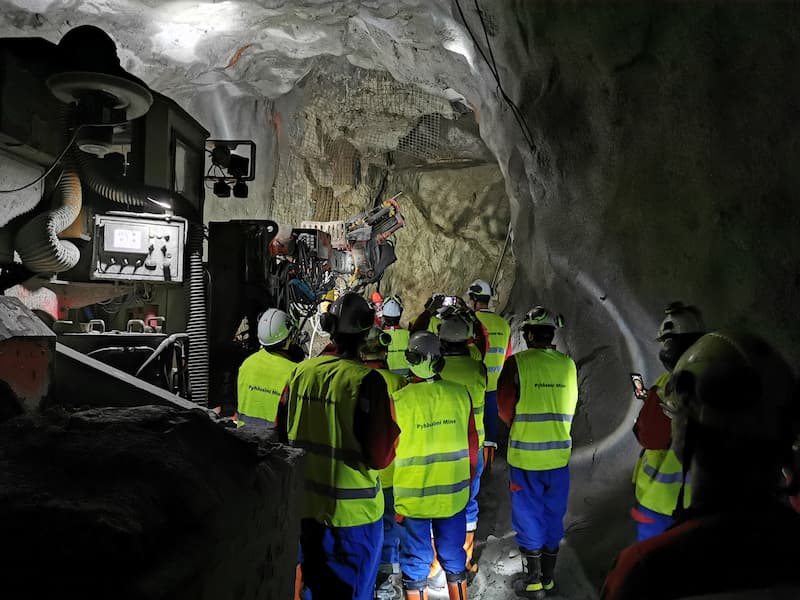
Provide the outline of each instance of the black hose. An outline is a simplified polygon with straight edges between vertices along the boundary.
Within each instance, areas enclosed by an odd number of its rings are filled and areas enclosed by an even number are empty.
[[[200,222],[201,218],[197,210],[184,196],[172,190],[135,183],[120,175],[109,173],[101,161],[82,151],[76,151],[76,155],[82,182],[97,194],[114,202],[128,206],[143,207],[149,212],[160,210],[165,211],[161,203],[167,203],[175,214],[186,218],[190,221]]]
[[[189,284],[186,288],[186,297],[188,313],[187,328],[187,333],[189,337],[189,356],[188,365],[191,394],[191,401],[207,407],[208,400],[209,378],[209,359],[208,336],[206,304],[206,292],[204,279],[202,259],[203,239],[203,228],[201,224],[189,223],[188,239],[186,249],[188,260],[188,272]]]

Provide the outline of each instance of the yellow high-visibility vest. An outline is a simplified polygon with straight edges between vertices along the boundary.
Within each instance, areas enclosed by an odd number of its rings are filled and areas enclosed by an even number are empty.
[[[529,349],[514,355],[520,382],[520,394],[510,432],[508,454],[508,465],[527,470],[548,470],[567,466],[570,457],[572,444],[570,431],[578,396],[576,366],[570,357],[551,349]]]
[[[675,453],[671,449],[663,450],[644,449],[635,467],[633,477],[637,502],[646,508],[660,514],[671,516],[677,505],[679,493],[683,478],[683,466]],[[657,394],[663,393],[671,374],[668,372],[661,375],[653,385]],[[684,491],[684,508],[689,506],[691,498],[691,485],[687,482]]]
[[[419,519],[450,517],[464,509],[469,498],[470,486],[470,463],[468,433],[471,404],[469,393],[465,386],[442,379],[409,384],[393,394],[397,419],[401,432],[396,452],[394,480],[395,509],[398,514]]]
[[[485,400],[486,383],[487,379],[485,365],[480,361],[466,355],[445,356],[445,365],[440,374],[443,379],[465,385],[469,391],[473,405],[473,413],[479,441],[479,447],[482,447],[485,439],[485,433],[483,419]]]
[[[410,335],[407,329],[396,327],[393,327],[383,330],[391,336],[392,340],[388,348],[387,355],[387,362],[389,370],[394,373],[407,374],[409,370],[409,366],[405,356],[405,352],[408,347],[408,343]]]
[[[292,371],[298,365],[280,354],[269,352],[263,348],[247,358],[240,366],[237,381],[237,410],[240,424],[252,428],[270,429],[274,427],[281,396]]]
[[[390,395],[407,384],[408,380],[404,376],[397,374],[385,369],[376,369],[384,379],[386,383],[388,391]],[[394,460],[389,466],[379,471],[379,477],[383,490],[393,486],[394,466]]]
[[[369,468],[363,461],[362,449],[355,435],[353,423],[361,382],[372,370],[359,362],[334,356],[320,356],[298,364],[290,381],[287,411],[287,432],[291,444],[305,450],[305,490],[301,517],[312,518],[329,527],[345,527],[373,523],[382,517],[383,509],[383,495],[377,471]]]
[[[504,318],[490,311],[482,310],[476,312],[476,316],[486,329],[488,334],[488,349],[483,359],[487,369],[487,392],[497,391],[497,382],[505,360],[511,333],[509,324]]]

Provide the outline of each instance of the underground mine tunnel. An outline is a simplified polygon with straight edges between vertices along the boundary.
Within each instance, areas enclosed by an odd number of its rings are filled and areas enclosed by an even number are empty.
[[[670,301],[700,306],[708,330],[729,327],[756,332],[796,365],[800,295],[800,170],[800,11],[790,3],[588,3],[529,0],[257,1],[196,2],[1,0],[0,7],[0,504],[3,598],[292,599],[308,455],[271,432],[236,426],[239,365],[259,348],[258,319],[269,307],[287,311],[296,324],[294,347],[316,356],[330,340],[321,321],[332,300],[350,289],[370,300],[400,295],[406,328],[435,292],[465,299],[476,278],[492,284],[490,308],[509,322],[513,353],[526,349],[521,329],[527,311],[539,304],[564,317],[555,346],[576,362],[578,398],[571,431],[570,491],[552,598],[594,600],[619,551],[636,541],[632,473],[641,449],[631,429],[642,405],[634,396],[629,373],[640,373],[649,386],[663,373],[656,335]],[[512,523],[506,455],[508,428],[499,427],[496,462],[482,477],[470,599],[515,598],[525,574]],[[731,561],[746,569],[748,548],[731,548]],[[431,587],[430,598],[448,598],[448,591]],[[750,591],[740,598],[779,598]]]

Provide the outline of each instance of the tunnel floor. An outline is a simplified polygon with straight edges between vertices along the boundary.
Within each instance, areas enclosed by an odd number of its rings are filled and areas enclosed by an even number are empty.
[[[508,491],[508,467],[503,457],[498,456],[490,473],[484,475],[479,496],[480,512],[477,549],[479,570],[469,587],[469,597],[474,600],[503,600],[516,598],[515,584],[520,585],[522,576],[522,564],[511,523],[510,497]],[[547,597],[553,600],[598,600],[598,590],[589,582],[575,550],[564,540],[560,548],[555,577],[558,586],[557,592]],[[430,589],[429,597],[433,600],[448,600],[447,590]]]

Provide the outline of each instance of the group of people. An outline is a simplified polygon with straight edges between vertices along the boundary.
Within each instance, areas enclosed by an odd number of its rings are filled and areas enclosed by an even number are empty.
[[[511,427],[509,455],[515,527],[524,556],[526,596],[541,598],[554,587],[553,577],[568,493],[568,463],[571,450],[570,426],[577,401],[576,364],[552,345],[555,332],[564,319],[539,305],[527,314],[521,330],[529,349],[511,356],[511,328],[506,320],[488,309],[493,290],[488,282],[476,279],[463,298],[434,293],[422,313],[405,328],[400,325],[403,307],[400,297],[365,299],[356,293],[344,293],[320,315],[320,324],[332,341],[319,356],[296,363],[289,358],[290,323],[286,313],[272,308],[259,317],[258,334],[262,349],[243,362],[238,375],[238,423],[247,428],[277,431],[280,438],[306,451],[297,592],[297,598],[428,598],[428,585],[440,581],[452,600],[466,600],[468,575],[478,570],[473,554],[479,512],[477,500],[482,470],[491,467],[497,445],[498,416]]]
[[[239,371],[238,421],[246,427],[275,429],[282,440],[307,451],[296,598],[427,598],[428,587],[441,579],[451,599],[466,600],[468,576],[478,568],[473,559],[481,471],[493,464],[498,418],[510,427],[507,456],[513,525],[523,560],[522,596],[539,600],[555,589],[554,573],[567,505],[572,422],[578,398],[576,363],[553,346],[555,331],[565,325],[562,317],[539,305],[526,314],[520,329],[527,349],[511,354],[511,330],[506,320],[487,309],[493,292],[489,283],[477,279],[462,298],[435,293],[407,329],[400,326],[403,307],[400,297],[366,299],[350,292],[333,301],[319,322],[332,341],[319,356],[295,364],[285,352],[291,329],[286,314],[272,308],[262,315],[257,331],[263,348],[245,361]],[[795,581],[787,558],[776,560],[762,548],[764,542],[800,540],[800,519],[785,500],[800,483],[792,474],[795,387],[792,370],[763,340],[739,332],[706,332],[699,309],[676,302],[667,307],[657,335],[666,372],[649,389],[633,431],[643,448],[633,476],[636,502],[632,512],[640,542],[620,554],[601,591],[603,600],[678,598],[693,594]]]
[[[631,512],[638,530],[638,543],[621,551],[601,590],[601,600],[671,600],[715,593],[744,591],[744,598],[761,591],[771,598],[800,598],[800,573],[796,568],[796,548],[800,535],[797,465],[798,418],[800,414],[795,374],[782,357],[764,340],[747,332],[728,330],[707,332],[699,308],[677,302],[668,304],[656,338],[661,344],[659,358],[666,370],[648,390],[633,431],[642,448],[633,476],[636,502]]]

